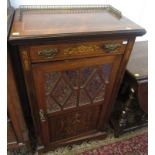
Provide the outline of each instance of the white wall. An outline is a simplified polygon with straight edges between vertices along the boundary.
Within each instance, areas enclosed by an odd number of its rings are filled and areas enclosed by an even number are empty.
[[[14,6],[16,8],[20,5],[65,5],[70,4],[68,5],[75,4],[110,4],[122,12],[123,15],[129,18],[138,24],[142,26],[147,30],[149,29],[148,22],[148,13],[147,15],[148,9],[148,0],[111,0],[74,0],[10,0],[13,7]],[[142,37],[138,38],[136,39],[138,40],[148,40],[148,36],[147,34]]]

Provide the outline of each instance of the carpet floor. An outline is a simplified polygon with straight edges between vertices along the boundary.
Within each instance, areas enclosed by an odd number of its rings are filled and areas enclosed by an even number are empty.
[[[44,154],[45,155],[147,155],[148,153],[148,133],[147,128],[143,128],[141,129],[127,133],[123,135],[118,138],[114,138],[113,135],[113,133],[110,133],[108,137],[106,139],[102,140],[96,140],[84,142],[79,145],[71,145],[73,146],[59,148],[54,151],[49,152]]]
[[[113,133],[113,131],[110,131],[107,138],[102,140],[97,140],[87,141],[82,143],[78,145],[73,145],[66,147],[57,148],[56,150],[45,153],[37,153],[37,152],[34,154],[33,155],[147,155],[148,153],[148,132],[147,128],[142,128],[122,135],[118,138],[114,138]],[[10,151],[7,152],[8,155],[32,155],[32,153],[31,154],[30,150],[25,146],[18,149],[17,149]]]

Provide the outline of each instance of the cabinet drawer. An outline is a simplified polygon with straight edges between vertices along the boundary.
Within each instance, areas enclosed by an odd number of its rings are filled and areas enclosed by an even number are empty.
[[[61,60],[78,58],[87,57],[99,56],[104,55],[119,54],[123,54],[128,40],[122,39],[119,40],[114,40],[98,41],[74,43],[59,44],[34,46],[30,46],[30,54],[31,62],[37,62],[48,61]]]

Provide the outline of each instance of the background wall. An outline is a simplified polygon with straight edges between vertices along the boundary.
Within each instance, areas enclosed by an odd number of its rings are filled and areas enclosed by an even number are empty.
[[[138,24],[144,27],[147,31],[149,30],[148,19],[148,5],[149,1],[147,0],[134,0],[136,1],[130,0],[93,0],[10,0],[13,7],[18,8],[20,4],[21,5],[60,5],[83,4],[110,4],[122,12],[123,15],[129,18]],[[148,40],[148,34],[147,34],[142,37],[137,38],[137,40]]]

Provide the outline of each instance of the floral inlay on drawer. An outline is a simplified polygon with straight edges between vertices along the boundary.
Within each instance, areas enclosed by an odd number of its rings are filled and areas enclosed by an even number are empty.
[[[128,42],[127,39],[121,39],[119,40],[110,40],[94,42],[86,42],[65,44],[49,45],[31,46],[30,49],[30,57],[32,62],[50,61],[57,60],[69,59],[76,58],[86,57],[99,56],[113,54],[123,54],[124,51]]]

